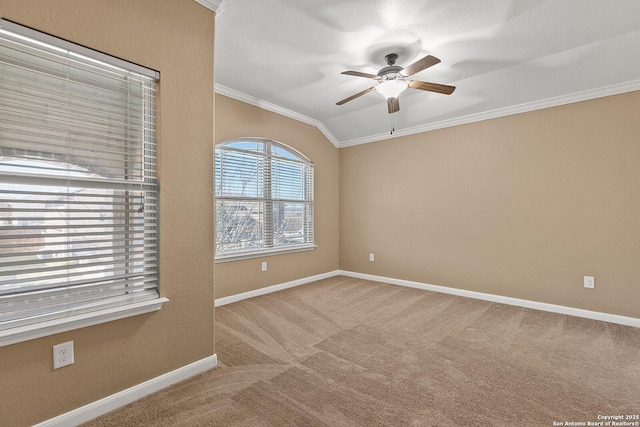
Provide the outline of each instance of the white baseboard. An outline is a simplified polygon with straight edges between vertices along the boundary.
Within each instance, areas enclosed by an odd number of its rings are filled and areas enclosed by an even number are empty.
[[[339,270],[333,271],[296,280],[266,287],[226,297],[215,299],[215,307],[221,306],[246,299],[274,292],[305,284],[339,275]]]
[[[472,291],[428,284],[361,273],[339,270],[339,275],[368,280],[432,291],[488,301],[545,311],[602,321],[640,328],[640,318],[635,318],[612,314],[581,309],[545,303],[502,296]]]
[[[152,393],[156,392],[169,386],[217,366],[217,354],[211,356],[200,360],[127,389],[56,417],[35,425],[34,427],[65,427],[78,425],[83,423],[140,399]]]

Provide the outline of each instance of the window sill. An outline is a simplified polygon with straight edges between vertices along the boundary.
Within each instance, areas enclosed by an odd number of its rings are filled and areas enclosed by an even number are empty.
[[[256,251],[231,253],[222,255],[217,255],[215,259],[215,263],[221,263],[256,258],[277,255],[299,252],[316,250],[318,245],[312,244],[314,245],[299,246],[284,248],[273,248],[260,250]]]
[[[156,311],[160,309],[164,303],[170,301],[166,297],[150,300],[119,307],[110,308],[102,310],[43,322],[0,331],[0,347],[18,343],[42,337],[91,326],[112,321]]]

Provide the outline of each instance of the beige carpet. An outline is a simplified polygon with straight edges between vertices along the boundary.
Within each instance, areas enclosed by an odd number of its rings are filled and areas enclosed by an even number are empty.
[[[216,345],[219,367],[96,419],[86,426],[538,426],[551,426],[555,423],[598,421],[598,415],[640,414],[640,329],[431,292],[344,277],[337,277],[216,308]]]

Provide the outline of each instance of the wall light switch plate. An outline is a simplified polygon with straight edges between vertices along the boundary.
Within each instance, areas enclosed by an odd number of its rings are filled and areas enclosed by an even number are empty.
[[[261,269],[263,272],[267,271],[267,262],[262,262]]]
[[[374,262],[374,253],[370,253],[369,256],[369,260],[370,262]]]

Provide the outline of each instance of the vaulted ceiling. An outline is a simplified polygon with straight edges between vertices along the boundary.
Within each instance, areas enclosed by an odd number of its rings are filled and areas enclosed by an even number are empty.
[[[640,89],[640,0],[450,0],[223,0],[217,9],[215,51],[215,91],[315,125],[338,147],[342,147]],[[385,65],[384,55],[388,53],[398,53],[397,65],[405,66],[427,55],[438,57],[442,62],[413,75],[412,79],[457,86],[451,96],[408,88],[399,95],[400,111],[389,115],[385,98],[374,90],[339,107],[336,102],[376,84],[375,80],[341,74],[345,69],[374,74]]]

